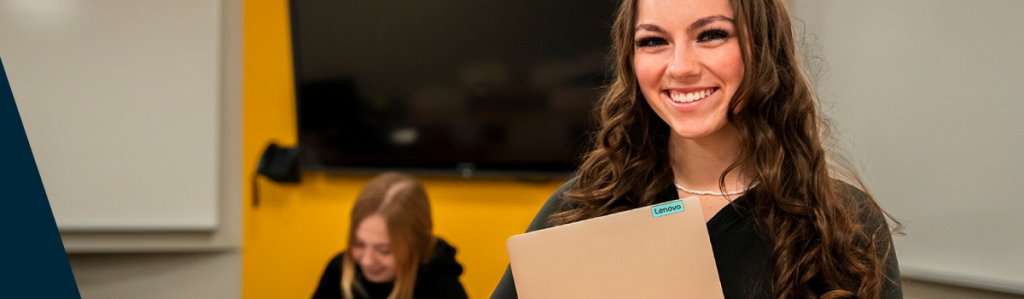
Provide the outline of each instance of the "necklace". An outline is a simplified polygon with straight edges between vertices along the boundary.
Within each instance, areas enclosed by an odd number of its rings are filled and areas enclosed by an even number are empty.
[[[678,184],[674,184],[676,188],[683,191],[683,192],[698,195],[705,195],[724,196],[728,196],[741,194],[756,186],[756,183],[745,189],[728,192],[723,193],[719,192],[704,191],[694,190],[688,189]]]

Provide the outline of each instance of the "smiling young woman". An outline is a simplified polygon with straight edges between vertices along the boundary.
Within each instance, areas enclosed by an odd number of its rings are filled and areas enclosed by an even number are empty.
[[[791,19],[782,0],[623,0],[612,31],[616,57],[615,77],[602,99],[594,148],[585,158],[573,179],[556,192],[543,207],[528,230],[542,229],[694,195],[701,200],[725,298],[902,298],[898,267],[885,214],[850,168],[828,162],[844,161],[824,148],[829,129],[798,63]],[[508,270],[491,298],[515,298],[515,288]]]

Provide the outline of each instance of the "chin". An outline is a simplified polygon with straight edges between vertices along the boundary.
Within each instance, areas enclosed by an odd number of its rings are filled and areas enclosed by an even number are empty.
[[[672,134],[679,138],[688,139],[703,139],[709,137],[718,135],[720,136],[731,128],[728,124],[724,124],[717,127],[693,126],[683,126],[685,125],[674,126],[671,128]]]
[[[714,130],[710,130],[698,129],[696,130],[692,128],[678,128],[680,129],[673,128],[672,130],[673,136],[686,139],[701,139],[713,135]]]
[[[368,274],[364,272],[363,275],[366,280],[373,283],[385,283],[390,282],[394,280],[393,276],[389,277],[383,276],[376,276],[368,275]]]

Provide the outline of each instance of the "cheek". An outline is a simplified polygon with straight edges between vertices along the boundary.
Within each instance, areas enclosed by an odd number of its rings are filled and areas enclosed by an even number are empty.
[[[381,260],[382,265],[389,268],[395,268],[396,264],[396,259],[393,255],[384,256]]]
[[[356,248],[352,248],[350,249],[353,257],[356,261],[360,261],[362,256],[365,250]]]
[[[717,51],[714,55],[710,56],[708,64],[714,66],[715,73],[726,83],[728,88],[734,91],[743,79],[744,71],[743,59],[739,49],[739,45],[734,43],[725,48],[721,51]]]
[[[642,90],[646,95],[651,89],[656,89],[661,79],[662,72],[657,57],[652,55],[638,54],[634,59],[634,71],[637,77],[638,83]]]
[[[393,277],[397,271],[397,263],[394,255],[389,255],[381,258],[380,262],[380,266],[386,269],[385,272],[387,273],[386,275]]]

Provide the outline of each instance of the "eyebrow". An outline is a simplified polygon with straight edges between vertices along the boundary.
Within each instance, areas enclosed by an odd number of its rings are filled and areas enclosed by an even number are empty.
[[[691,31],[695,29],[699,28],[716,21],[726,21],[732,23],[734,20],[730,18],[723,15],[716,15],[714,16],[710,16],[699,19],[688,26],[687,31]]]
[[[698,28],[705,26],[710,23],[717,21],[726,21],[732,23],[734,20],[730,18],[723,15],[716,15],[714,16],[710,16],[699,19],[687,27],[687,31],[691,31]],[[665,32],[662,28],[658,26],[653,24],[646,24],[640,24],[636,26],[635,31],[646,30],[661,33]]]
[[[646,30],[660,33],[664,33],[664,30],[660,27],[656,25],[650,24],[648,24],[644,23],[646,24],[641,24],[637,25],[635,31]]]

